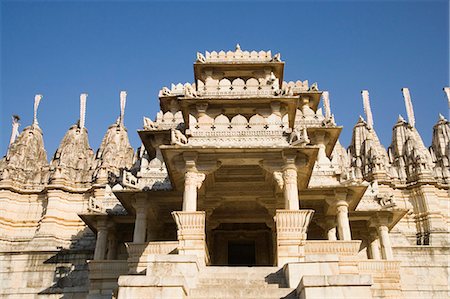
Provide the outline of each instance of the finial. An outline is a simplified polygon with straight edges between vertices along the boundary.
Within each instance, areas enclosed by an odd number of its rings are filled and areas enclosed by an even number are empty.
[[[405,122],[404,117],[403,119],[402,115],[399,114],[398,116],[397,123],[404,122]]]
[[[11,146],[19,135],[19,131],[18,129],[20,125],[19,121],[20,119],[21,118],[17,115],[13,115],[12,118],[12,129],[11,136],[9,144],[9,148]]]
[[[35,95],[34,104],[33,125],[38,125],[37,116],[37,112],[39,104],[43,96],[41,94],[37,94]]]
[[[329,93],[328,91],[324,91],[322,94],[323,100],[323,105],[325,112],[325,119],[329,119],[331,116],[331,112],[329,98]]]
[[[449,110],[448,114],[449,120],[450,118],[450,87],[444,87],[443,89],[447,97],[448,104],[448,108]]]
[[[238,42],[236,45],[236,47],[235,51],[241,51],[241,48]]]
[[[409,89],[407,88],[402,88],[406,109],[408,120],[409,124],[413,127],[415,127],[415,121],[414,112],[410,95]]]
[[[447,97],[449,107],[450,109],[450,87],[444,87],[443,89]]]
[[[126,102],[127,92],[125,91],[121,91],[120,94],[120,121],[119,123],[122,127],[124,124],[124,115]]]
[[[446,120],[444,116],[440,113],[439,114],[439,121],[441,121]]]
[[[86,102],[88,94],[86,93],[82,93],[80,96],[80,111],[79,128],[82,129],[83,129],[85,125],[86,104]]]
[[[367,123],[369,129],[373,128],[373,118],[371,110],[369,95],[369,94],[368,90],[362,90],[361,92],[363,99],[363,105],[364,111],[366,115]]]

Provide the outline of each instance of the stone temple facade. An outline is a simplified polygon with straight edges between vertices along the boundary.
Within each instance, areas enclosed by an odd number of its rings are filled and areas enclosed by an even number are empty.
[[[392,143],[387,149],[381,145],[373,126],[368,91],[361,92],[367,119],[360,118],[354,128],[351,144],[346,149],[337,141],[341,130],[330,111],[328,93],[307,81],[283,82],[284,61],[270,52],[242,51],[238,45],[235,51],[198,53],[194,68],[194,82],[161,88],[159,96],[161,110],[154,119],[144,118],[143,129],[138,131],[143,145],[135,151],[130,145],[123,117],[126,93],[120,93],[121,113],[117,121],[109,127],[97,152],[90,148],[87,130],[84,126],[86,94],[82,94],[80,120],[68,130],[49,164],[36,114],[41,95],[35,97],[35,120],[19,134],[17,117],[13,123],[13,133],[7,154],[0,162],[0,298],[446,298],[450,297],[449,277],[450,229],[450,124],[442,115],[433,128],[433,142],[427,149],[415,127],[409,89],[403,89],[409,121],[400,117],[393,128]]]

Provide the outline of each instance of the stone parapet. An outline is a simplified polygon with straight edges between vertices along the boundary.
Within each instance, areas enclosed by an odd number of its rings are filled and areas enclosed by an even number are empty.
[[[400,280],[400,261],[386,260],[366,260],[364,261],[358,261],[358,270],[360,274],[370,274],[372,277],[374,283],[372,287],[372,293],[374,298],[403,298],[402,294]]]
[[[102,260],[100,261],[92,260],[88,261],[89,271],[89,281],[90,285],[88,299],[101,298],[111,298],[111,294],[112,295],[117,292],[118,285],[117,281],[120,275],[128,274],[128,264],[126,260]]]
[[[355,256],[358,254],[361,242],[360,240],[345,241],[339,240],[334,241],[322,240],[307,240],[305,246],[305,253],[307,256],[312,255],[327,255],[350,256]]]
[[[189,295],[190,289],[195,288],[197,284],[199,272],[203,261],[199,260],[198,256],[192,255],[165,255],[153,254],[148,256],[148,261],[147,270],[145,275],[125,275],[120,277],[118,282],[119,288],[117,298],[184,298]]]
[[[305,275],[300,282],[296,291],[299,299],[306,299],[333,298],[337,299],[358,298],[373,298],[370,288],[372,284],[372,280],[370,275],[360,275],[348,274],[342,275]]]
[[[177,253],[178,241],[164,241],[160,242],[133,243],[126,243],[128,253],[128,257],[129,273],[134,274],[143,272],[147,267],[148,262],[147,261],[149,255],[160,254],[172,254]]]

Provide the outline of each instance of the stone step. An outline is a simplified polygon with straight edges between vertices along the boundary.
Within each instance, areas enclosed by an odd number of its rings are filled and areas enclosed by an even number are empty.
[[[237,266],[208,266],[203,269],[202,268],[202,272],[225,273],[237,273],[242,272],[263,273],[271,273],[276,272],[281,269],[280,267],[264,266],[245,266],[241,267]]]
[[[206,278],[200,278],[198,282],[199,285],[216,285],[214,286],[223,285],[247,286],[249,285],[256,286],[256,285],[264,287],[267,286],[282,287],[286,287],[286,281],[284,276],[269,276],[264,278],[244,277],[238,277],[234,276],[230,278],[231,277],[226,277],[226,278],[214,275],[214,277]]]
[[[270,283],[265,280],[257,279],[252,279],[230,278],[226,279],[214,277],[215,278],[203,278],[199,279],[198,284],[200,286],[213,286],[224,285],[239,286],[246,287],[250,286],[257,287],[278,288],[280,284],[284,285],[284,281],[283,277],[278,280],[270,282]]]
[[[281,268],[275,267],[207,267],[199,273],[199,278],[207,278],[214,277],[227,278],[227,277],[231,278],[252,277],[257,279],[264,278],[268,276],[276,276],[278,275],[283,276],[283,274],[280,269]]]
[[[205,285],[210,284],[215,285],[224,284],[231,285],[235,284],[240,286],[253,285],[263,286],[267,284],[281,287],[285,287],[286,285],[284,274],[280,268],[276,267],[226,267],[210,266],[203,269],[199,274],[199,283]]]
[[[253,287],[245,287],[245,288],[229,286],[224,286],[220,288],[216,286],[200,286],[199,288],[193,289],[190,292],[189,298],[194,298],[198,299],[203,298],[247,298],[270,299],[281,298],[295,298],[295,289],[287,288],[261,288],[257,286]]]

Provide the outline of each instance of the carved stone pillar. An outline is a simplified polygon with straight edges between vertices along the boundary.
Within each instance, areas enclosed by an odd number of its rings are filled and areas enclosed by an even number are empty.
[[[333,241],[337,240],[336,231],[336,221],[334,217],[327,217],[325,221],[325,228],[326,236],[328,240]]]
[[[276,224],[277,242],[277,264],[279,267],[290,262],[300,262],[304,260],[305,252],[304,246],[307,236],[307,229],[315,210],[277,210],[274,219]]]
[[[370,231],[369,248],[368,246],[369,253],[369,257],[370,259],[379,260],[381,259],[380,246],[379,240],[376,232],[372,230]]]
[[[117,253],[117,241],[116,232],[115,230],[111,230],[108,235],[108,247],[107,258],[108,260],[112,260],[116,259]]]
[[[336,209],[336,219],[338,232],[339,240],[351,240],[351,232],[349,223],[348,212],[348,204],[346,200],[347,196],[347,192],[336,192],[334,205]]]
[[[107,225],[105,220],[100,220],[98,221],[97,222],[97,237],[95,249],[94,254],[94,260],[104,260],[105,258],[106,251],[108,238],[108,230]]]
[[[393,259],[393,253],[389,235],[388,228],[386,225],[380,225],[378,228],[378,233],[381,245],[381,251],[383,259],[389,260]]]
[[[318,163],[322,164],[326,163],[330,163],[330,161],[326,155],[326,145],[328,144],[329,140],[327,133],[323,132],[316,132],[314,135],[314,141],[319,147],[317,158]]]
[[[185,181],[183,197],[183,205],[182,210],[188,212],[195,212],[197,209],[197,191],[201,186],[206,176],[202,173],[197,172],[192,170],[188,170],[185,174]]]
[[[140,196],[136,196],[136,200],[134,204],[134,206],[136,213],[135,225],[134,229],[133,240],[134,243],[144,243],[146,240],[147,218],[147,206],[146,197],[143,195],[138,195]]]
[[[381,255],[383,259],[388,260],[393,259],[393,253],[389,235],[389,231],[388,226],[389,222],[392,221],[392,214],[386,210],[385,212],[381,211],[382,212],[377,212],[375,216],[371,219],[369,223],[370,227],[375,228],[377,232],[380,246],[381,250]]]
[[[283,170],[284,191],[285,205],[285,210],[299,210],[298,184],[297,181],[297,170],[296,161],[297,153],[289,154],[284,153],[283,156],[285,163]]]
[[[288,168],[283,171],[283,178],[285,183],[284,190],[285,205],[285,209],[290,210],[299,210],[298,185],[297,187],[297,172],[296,168]]]
[[[177,225],[177,234],[179,243],[178,250],[179,254],[184,255],[196,255],[202,263],[209,264],[209,257],[206,244],[205,223],[205,219],[206,213],[203,211],[192,212],[184,211],[173,211],[172,215]]]

